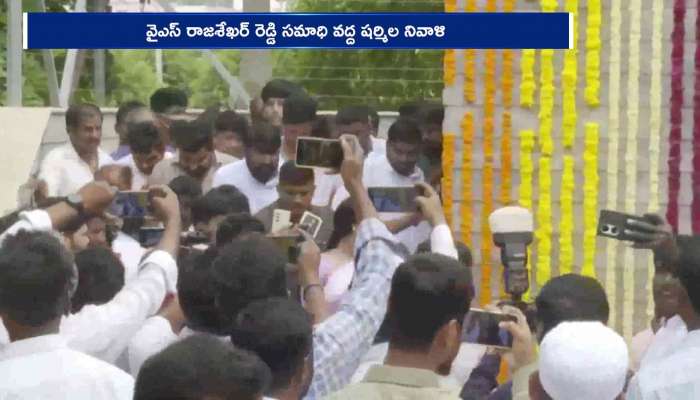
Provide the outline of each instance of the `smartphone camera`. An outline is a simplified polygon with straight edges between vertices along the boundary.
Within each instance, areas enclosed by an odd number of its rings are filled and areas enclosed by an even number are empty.
[[[619,229],[617,226],[610,224],[603,224],[601,227],[601,233],[608,236],[619,236]]]

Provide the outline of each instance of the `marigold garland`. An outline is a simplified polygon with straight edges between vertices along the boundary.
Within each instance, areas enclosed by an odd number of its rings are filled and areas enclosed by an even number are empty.
[[[502,131],[500,151],[501,155],[501,177],[500,198],[500,202],[502,205],[506,205],[510,204],[511,200],[512,174],[512,153],[511,146],[512,124],[512,118],[511,113],[506,111],[502,115]]]
[[[600,87],[600,59],[601,41],[600,32],[602,20],[601,13],[601,0],[588,0],[587,14],[586,43],[586,77],[585,98],[586,104],[591,107],[597,107],[600,103],[599,95]]]
[[[678,230],[678,222],[680,183],[681,148],[682,132],[683,84],[684,45],[686,4],[685,0],[675,0],[674,7],[674,25],[672,35],[671,74],[670,122],[671,126],[669,138],[668,173],[668,195],[667,220],[677,233]]]
[[[473,210],[472,206],[473,202],[472,189],[472,160],[474,132],[474,119],[472,113],[466,112],[461,122],[462,138],[463,142],[462,149],[462,185],[461,192],[460,215],[461,222],[460,229],[462,242],[471,248],[473,223]]]
[[[449,226],[452,227],[453,215],[453,175],[455,155],[455,133],[448,132],[443,135],[443,142],[442,165],[443,175],[441,181],[441,192],[444,212]]]
[[[583,258],[582,275],[596,277],[595,263],[598,204],[599,177],[598,174],[598,157],[599,127],[597,123],[587,123],[585,127],[584,150],[583,158],[584,162],[583,210],[584,216]]]
[[[530,49],[526,49],[522,51],[520,67],[521,69],[520,98],[520,103],[521,107],[529,108],[534,106],[534,102],[536,85],[534,69],[535,63],[535,50]]]
[[[523,207],[532,210],[533,208],[532,200],[533,196],[533,181],[534,165],[532,156],[535,146],[535,132],[532,130],[522,130],[520,133],[520,175],[519,198],[519,204]]]
[[[445,12],[456,12],[457,10],[457,0],[445,0],[444,4],[445,8]]]
[[[456,51],[453,49],[448,49],[444,51],[443,64],[443,71],[445,87],[454,84],[456,76]]]
[[[536,280],[538,289],[542,288],[551,276],[551,239],[552,235],[551,210],[552,199],[551,198],[551,187],[552,183],[550,170],[551,166],[551,159],[549,155],[540,155],[538,168],[539,174],[539,198],[537,211],[536,215],[537,225],[535,236],[537,244]]]
[[[466,49],[464,52],[464,79],[463,92],[465,101],[469,103],[474,103],[476,100],[476,78],[475,80],[476,72],[476,50],[472,49]],[[466,0],[465,9],[466,12],[477,12],[477,7],[476,0]]]
[[[561,209],[561,215],[559,245],[560,250],[559,257],[559,264],[560,274],[571,273],[573,269],[574,259],[573,239],[574,223],[574,219],[573,200],[575,187],[574,164],[574,156],[566,154],[563,159],[563,165],[562,184],[560,197]]]
[[[493,246],[488,219],[493,209],[493,193],[494,169],[493,165],[494,155],[494,134],[495,128],[494,124],[495,108],[496,86],[495,78],[496,60],[495,50],[485,50],[485,64],[484,81],[485,91],[483,133],[483,142],[484,162],[482,184],[483,209],[481,215],[481,256],[482,262],[481,305],[490,304],[491,299],[492,251]],[[495,0],[489,0],[487,10],[495,6]]]

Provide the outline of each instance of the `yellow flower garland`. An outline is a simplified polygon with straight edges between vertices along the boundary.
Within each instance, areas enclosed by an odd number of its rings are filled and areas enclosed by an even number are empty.
[[[535,50],[529,49],[522,50],[521,63],[521,72],[520,95],[520,106],[528,108],[534,106],[534,96],[536,88],[534,69],[535,63]]]
[[[457,11],[457,0],[445,0],[444,4],[445,8],[445,12],[453,12]]]
[[[577,124],[576,97],[577,79],[577,50],[576,48],[569,50],[565,50],[564,65],[562,73],[563,111],[563,145],[565,150],[571,150],[574,144]],[[577,41],[577,20],[578,0],[566,0],[566,11],[573,14],[574,28],[574,45]]]
[[[501,172],[500,203],[503,205],[508,205],[511,201],[512,173],[511,134],[512,136],[512,118],[511,113],[506,111],[502,115],[502,119],[501,154]]]
[[[522,130],[520,133],[520,172],[519,205],[532,211],[533,207],[532,201],[533,195],[533,180],[534,166],[532,156],[535,146],[535,132],[532,130]],[[530,301],[530,289],[523,296],[524,301]],[[531,252],[528,247],[528,259],[531,260],[530,256]]]
[[[551,156],[553,151],[552,128],[552,116],[554,105],[554,74],[553,59],[554,55],[553,50],[542,50],[540,62],[541,63],[540,80],[541,89],[540,94],[539,127],[539,141],[541,153],[546,156]]]
[[[621,63],[621,42],[622,0],[610,0],[610,28],[611,32],[609,64],[610,75],[609,79],[608,142],[608,156],[606,169],[607,173],[607,197],[606,208],[614,210],[619,208],[617,192],[618,188],[618,153],[620,120],[619,122]],[[610,326],[616,326],[617,302],[617,285],[616,281],[617,257],[617,241],[606,241],[606,291],[610,305]]]
[[[473,204],[472,187],[472,161],[474,130],[474,119],[472,113],[466,112],[462,120],[461,125],[463,145],[462,150],[462,181],[460,210],[461,222],[460,229],[462,242],[471,248],[472,241],[473,213],[472,202]]]
[[[601,0],[588,0],[588,5],[587,9],[588,13],[587,19],[586,38],[586,76],[585,99],[587,105],[591,107],[597,107],[600,103],[599,97],[600,85],[600,54],[601,44],[600,31],[602,19],[601,14]]]
[[[454,84],[456,76],[456,51],[453,49],[448,49],[444,51],[443,64],[443,71],[445,87]]]
[[[542,154],[539,159],[539,198],[536,216],[537,222],[537,228],[535,234],[537,245],[536,280],[538,289],[543,287],[546,282],[551,278],[551,238],[552,234],[551,211],[551,187],[552,183],[550,171],[551,164],[551,160],[550,156]]]
[[[472,49],[466,49],[464,52],[464,87],[463,85],[464,99],[469,103],[474,103],[476,100],[476,82],[475,78],[476,72],[476,50]],[[465,6],[465,12],[477,12],[477,7],[476,0],[467,0]]]
[[[495,76],[496,62],[496,55],[495,50],[486,50],[484,79],[485,93],[484,108],[483,139],[484,165],[483,169],[482,186],[483,207],[481,215],[481,235],[482,279],[480,297],[482,306],[491,302],[491,281],[492,267],[491,262],[493,245],[488,222],[488,218],[493,209],[493,192],[494,170],[493,166],[494,140],[494,134],[495,128],[494,123],[496,88]],[[488,0],[487,10],[496,5],[494,0]]]
[[[587,123],[585,127],[584,165],[584,188],[583,211],[584,215],[583,260],[582,275],[596,277],[595,263],[596,245],[597,219],[597,206],[599,182],[598,171],[598,144],[599,128],[597,123]]]
[[[444,212],[449,226],[452,227],[453,213],[453,176],[455,153],[455,134],[450,132],[443,134],[443,143],[442,164],[443,176],[441,180],[441,190]]]
[[[574,228],[573,201],[575,187],[574,166],[574,156],[566,154],[563,159],[564,167],[562,177],[562,185],[560,197],[561,209],[561,215],[559,245],[560,248],[559,259],[560,274],[571,273],[574,262],[573,235]]]

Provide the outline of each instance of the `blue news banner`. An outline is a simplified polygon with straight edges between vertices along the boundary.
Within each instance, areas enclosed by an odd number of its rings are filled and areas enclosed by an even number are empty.
[[[326,48],[349,49],[358,48],[391,49],[568,49],[572,44],[571,18],[568,13],[28,13],[24,21],[24,49],[92,48],[109,49],[203,48],[207,49],[224,48]]]

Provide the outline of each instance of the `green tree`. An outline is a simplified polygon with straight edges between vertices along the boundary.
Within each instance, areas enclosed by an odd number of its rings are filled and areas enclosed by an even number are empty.
[[[319,97],[322,103],[322,108],[335,109],[347,104],[367,103],[381,110],[396,110],[401,104],[414,99],[435,99],[441,97],[443,87],[442,78],[442,51],[428,50],[286,50],[274,52],[275,64],[273,75],[298,82],[311,92]],[[296,12],[435,12],[442,11],[444,2],[439,0],[298,0],[295,7]]]

